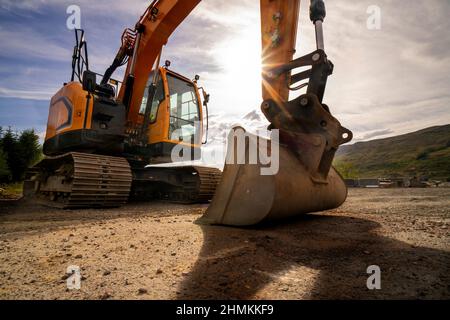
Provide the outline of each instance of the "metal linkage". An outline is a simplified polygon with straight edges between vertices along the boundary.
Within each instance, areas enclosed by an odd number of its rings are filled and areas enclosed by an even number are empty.
[[[310,17],[315,26],[317,50],[311,53],[269,70],[266,76],[273,79],[285,75],[289,75],[295,68],[311,66],[311,68],[292,75],[288,84],[291,90],[296,90],[307,86],[306,94],[302,95],[294,100],[278,103],[272,100],[265,100],[261,107],[262,111],[271,124],[269,129],[280,129],[280,143],[289,146],[289,148],[303,164],[307,169],[315,182],[326,183],[331,167],[335,152],[341,144],[349,142],[352,138],[352,132],[342,126],[337,119],[332,116],[327,105],[322,103],[328,76],[332,74],[334,66],[325,53],[322,27],[322,23],[326,15],[325,6],[322,0],[311,0]],[[308,81],[294,87],[292,86],[306,79]]]
[[[324,104],[320,103],[316,95],[312,94],[305,94],[293,100],[285,103],[281,106],[272,100],[267,100],[262,103],[262,111],[271,124],[271,129],[280,129],[280,143],[289,146],[289,150],[295,153],[310,172],[311,176],[318,181],[325,181],[330,170],[333,158],[336,151],[340,145],[349,142],[352,138],[352,132],[342,126],[338,120],[330,114],[328,107]]]
[[[291,76],[289,85],[292,91],[307,85],[307,93],[316,94],[320,101],[322,101],[328,76],[332,74],[334,66],[332,62],[328,60],[327,56],[323,50],[319,49],[307,55],[298,58],[286,64],[277,67],[271,70],[267,73],[267,77],[275,78],[292,71],[293,69],[301,67],[311,66],[310,69],[300,72]],[[296,88],[291,87],[295,84],[308,78],[308,82]]]

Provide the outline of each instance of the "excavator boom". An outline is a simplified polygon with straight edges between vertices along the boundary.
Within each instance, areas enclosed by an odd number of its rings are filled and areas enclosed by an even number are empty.
[[[115,60],[120,61],[127,54],[129,57],[122,86],[118,96],[119,100],[123,101],[128,111],[127,118],[130,123],[138,123],[142,121],[139,112],[141,102],[149,76],[160,56],[163,47],[167,42],[171,35],[180,24],[200,2],[200,0],[174,0],[170,1],[154,0],[145,11],[136,24],[133,30],[127,29],[124,31],[122,43]],[[107,81],[109,75],[105,75],[103,82]]]

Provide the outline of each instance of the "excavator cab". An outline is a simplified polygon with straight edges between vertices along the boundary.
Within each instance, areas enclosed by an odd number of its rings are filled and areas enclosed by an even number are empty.
[[[205,99],[202,101],[197,84],[198,76],[193,81],[171,70],[165,66],[157,69],[156,73],[151,71],[145,92],[142,98],[139,113],[143,118],[144,128],[148,128],[145,135],[147,152],[152,156],[153,163],[158,162],[172,162],[171,156],[176,146],[180,150],[180,158],[187,160],[199,159],[204,132],[203,119],[207,120],[207,112],[203,111],[207,109],[207,103]]]

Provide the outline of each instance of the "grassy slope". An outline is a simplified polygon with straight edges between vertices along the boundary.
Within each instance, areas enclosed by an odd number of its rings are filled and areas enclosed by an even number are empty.
[[[394,175],[415,176],[427,175],[429,178],[442,179],[450,178],[450,125],[445,125],[427,128],[416,132],[403,135],[382,139],[364,142],[359,142],[352,145],[344,146],[337,152],[335,164],[338,169],[343,168],[343,171],[351,172],[350,176],[356,177],[373,178],[390,176]],[[350,174],[343,173],[344,177]],[[350,166],[351,170],[347,170]]]

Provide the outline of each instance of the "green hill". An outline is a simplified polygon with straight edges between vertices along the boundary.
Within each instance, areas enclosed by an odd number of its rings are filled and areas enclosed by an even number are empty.
[[[450,125],[444,125],[442,126],[437,126],[406,134],[388,138],[356,143],[351,145],[342,146],[337,152],[334,164],[345,178],[374,178],[400,176],[416,177],[424,176],[434,179],[443,179],[445,180],[450,178]]]

